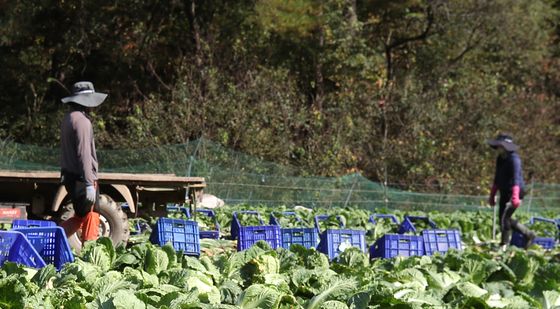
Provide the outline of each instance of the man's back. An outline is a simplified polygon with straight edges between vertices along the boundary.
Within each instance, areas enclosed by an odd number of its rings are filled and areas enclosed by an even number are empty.
[[[61,167],[63,171],[83,177],[84,182],[91,184],[97,179],[97,174],[98,166],[91,122],[83,111],[70,111],[65,116],[62,122],[61,129]]]

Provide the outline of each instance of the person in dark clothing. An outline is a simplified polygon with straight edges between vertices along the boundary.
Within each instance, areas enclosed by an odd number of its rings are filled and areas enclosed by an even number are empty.
[[[521,159],[517,152],[518,148],[510,135],[501,133],[494,139],[486,141],[490,146],[498,152],[494,179],[489,198],[489,204],[495,207],[495,197],[498,190],[500,195],[499,204],[499,222],[501,230],[501,241],[500,245],[504,247],[509,244],[513,230],[517,231],[523,235],[527,241],[525,248],[527,248],[532,244],[536,235],[525,226],[512,218],[513,213],[521,205],[524,194],[524,190],[525,186],[523,178]]]
[[[92,125],[86,109],[99,106],[106,98],[106,94],[95,92],[92,82],[78,82],[73,85],[72,95],[61,100],[71,108],[66,114],[61,125],[61,181],[70,196],[75,212],[75,216],[65,221],[61,225],[64,229],[67,236],[70,236],[82,229],[82,241],[97,239],[99,232],[99,214],[93,210],[99,199],[99,191],[97,180],[98,163],[96,153]]]

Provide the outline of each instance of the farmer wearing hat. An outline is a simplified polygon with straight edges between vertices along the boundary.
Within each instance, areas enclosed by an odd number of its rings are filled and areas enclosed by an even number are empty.
[[[87,110],[98,106],[106,99],[107,94],[95,92],[92,82],[82,81],[74,84],[71,95],[62,99],[62,103],[69,105],[69,111],[65,114],[61,126],[61,181],[64,185],[71,199],[75,211],[75,215],[61,224],[67,236],[70,236],[82,228],[82,241],[97,239],[99,232],[99,214],[94,211],[94,206],[98,204],[99,190],[97,179],[98,164],[91,121],[87,114]]]
[[[497,151],[496,167],[494,180],[489,199],[489,204],[495,207],[495,197],[498,190],[500,194],[499,205],[499,214],[501,233],[501,244],[502,248],[509,244],[512,233],[512,229],[517,231],[523,235],[527,241],[525,248],[528,248],[533,242],[536,236],[534,232],[530,231],[527,227],[512,218],[513,213],[521,205],[524,194],[524,182],[523,178],[521,160],[517,152],[518,147],[513,141],[512,137],[507,134],[501,133],[494,139],[486,141],[490,146]]]

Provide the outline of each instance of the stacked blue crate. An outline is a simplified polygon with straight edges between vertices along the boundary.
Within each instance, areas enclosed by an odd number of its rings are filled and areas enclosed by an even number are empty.
[[[423,240],[420,236],[410,235],[405,235],[388,233],[376,240],[373,245],[370,246],[370,258],[392,258],[398,256],[402,256],[407,257],[411,256],[424,255],[424,249]],[[398,220],[395,215],[389,214],[374,214],[370,216],[369,222],[376,224],[379,219],[390,219],[393,224],[399,225]]]
[[[22,233],[17,231],[0,231],[0,266],[8,261],[34,268],[41,268],[46,266],[46,263],[34,247]]]
[[[57,270],[61,270],[64,264],[69,263],[74,261],[74,256],[69,245],[65,232],[61,227],[49,225],[45,223],[46,226],[40,227],[35,227],[17,228],[13,231],[18,231],[24,235],[47,264],[53,264]],[[33,227],[33,224],[28,225]],[[22,225],[18,223],[20,227]]]
[[[200,238],[220,239],[220,226],[218,222],[215,214],[213,210],[209,209],[206,209],[198,208],[194,211],[198,214],[201,214],[208,217],[213,220],[214,225],[214,229],[208,230],[200,230]]]
[[[534,244],[539,245],[545,249],[552,249],[556,246],[559,228],[558,224],[555,220],[539,217],[532,217],[529,222],[529,226],[533,224],[538,221],[548,223],[550,223],[551,229],[547,232],[547,236],[542,235],[538,236],[534,239]],[[510,243],[518,247],[524,248],[527,242],[524,236],[520,233],[516,231],[513,231],[512,238]]]
[[[349,247],[358,247],[362,252],[366,253],[365,231],[361,230],[341,229],[327,229],[321,233],[319,222],[328,218],[328,215],[317,215],[315,218],[315,226],[320,236],[320,241],[317,250],[327,255],[332,260]],[[342,229],[344,226],[338,215],[337,218]]]
[[[258,211],[241,211],[239,212],[234,212],[231,224],[231,235],[233,239],[237,239],[237,250],[241,251],[249,248],[258,241],[262,240],[266,242],[274,249],[275,249],[281,246],[280,227],[276,225],[265,225]],[[247,214],[256,216],[261,224],[257,226],[243,226],[238,219],[238,214]]]
[[[54,221],[44,220],[36,220],[20,219],[16,219],[12,221],[12,229],[21,228],[42,227],[52,227],[57,225]]]
[[[435,223],[427,217],[423,216],[405,216],[399,228],[399,233],[402,234],[409,232],[416,233],[418,232],[413,222],[418,221],[424,221],[433,229],[424,230],[421,232],[424,245],[424,254],[428,255],[432,255],[436,253],[445,253],[450,249],[462,250],[462,245],[460,231],[455,229],[438,229]]]
[[[201,239],[203,238],[220,239],[220,227],[214,212],[212,209],[197,208],[194,210],[197,214],[201,214],[210,218],[214,221],[214,229],[206,230],[201,230],[199,225],[199,235]],[[191,214],[189,209],[185,207],[176,205],[167,205],[165,210],[169,213],[182,213],[185,217],[189,219],[191,218]]]
[[[296,244],[301,245],[307,248],[316,248],[319,243],[319,239],[317,229],[313,227],[298,227],[282,228],[277,218],[273,211],[270,215],[270,224],[280,226],[281,244],[284,249],[289,249],[291,245]],[[301,218],[297,216],[295,212],[281,212],[282,215],[290,216],[294,216],[298,222],[302,222]]]

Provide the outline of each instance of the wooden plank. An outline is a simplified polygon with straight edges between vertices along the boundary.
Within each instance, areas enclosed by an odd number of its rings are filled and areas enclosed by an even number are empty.
[[[171,182],[194,183],[200,183],[205,181],[203,177],[184,177],[166,174],[142,174],[120,173],[99,173],[98,177],[101,180],[116,180],[139,181],[143,181],[152,182],[150,181],[159,182]]]
[[[60,177],[60,172],[37,171],[11,171],[1,170],[0,173],[0,179],[5,178],[20,178],[39,179],[50,180],[54,179],[58,180]]]
[[[185,186],[192,185],[205,185],[205,179],[202,177],[182,177],[169,174],[143,174],[121,173],[99,173],[98,176],[101,183],[121,184],[130,185],[151,185],[149,184],[160,185]],[[58,182],[60,178],[60,172],[38,171],[10,171],[0,170],[0,181],[5,180],[28,182]]]

